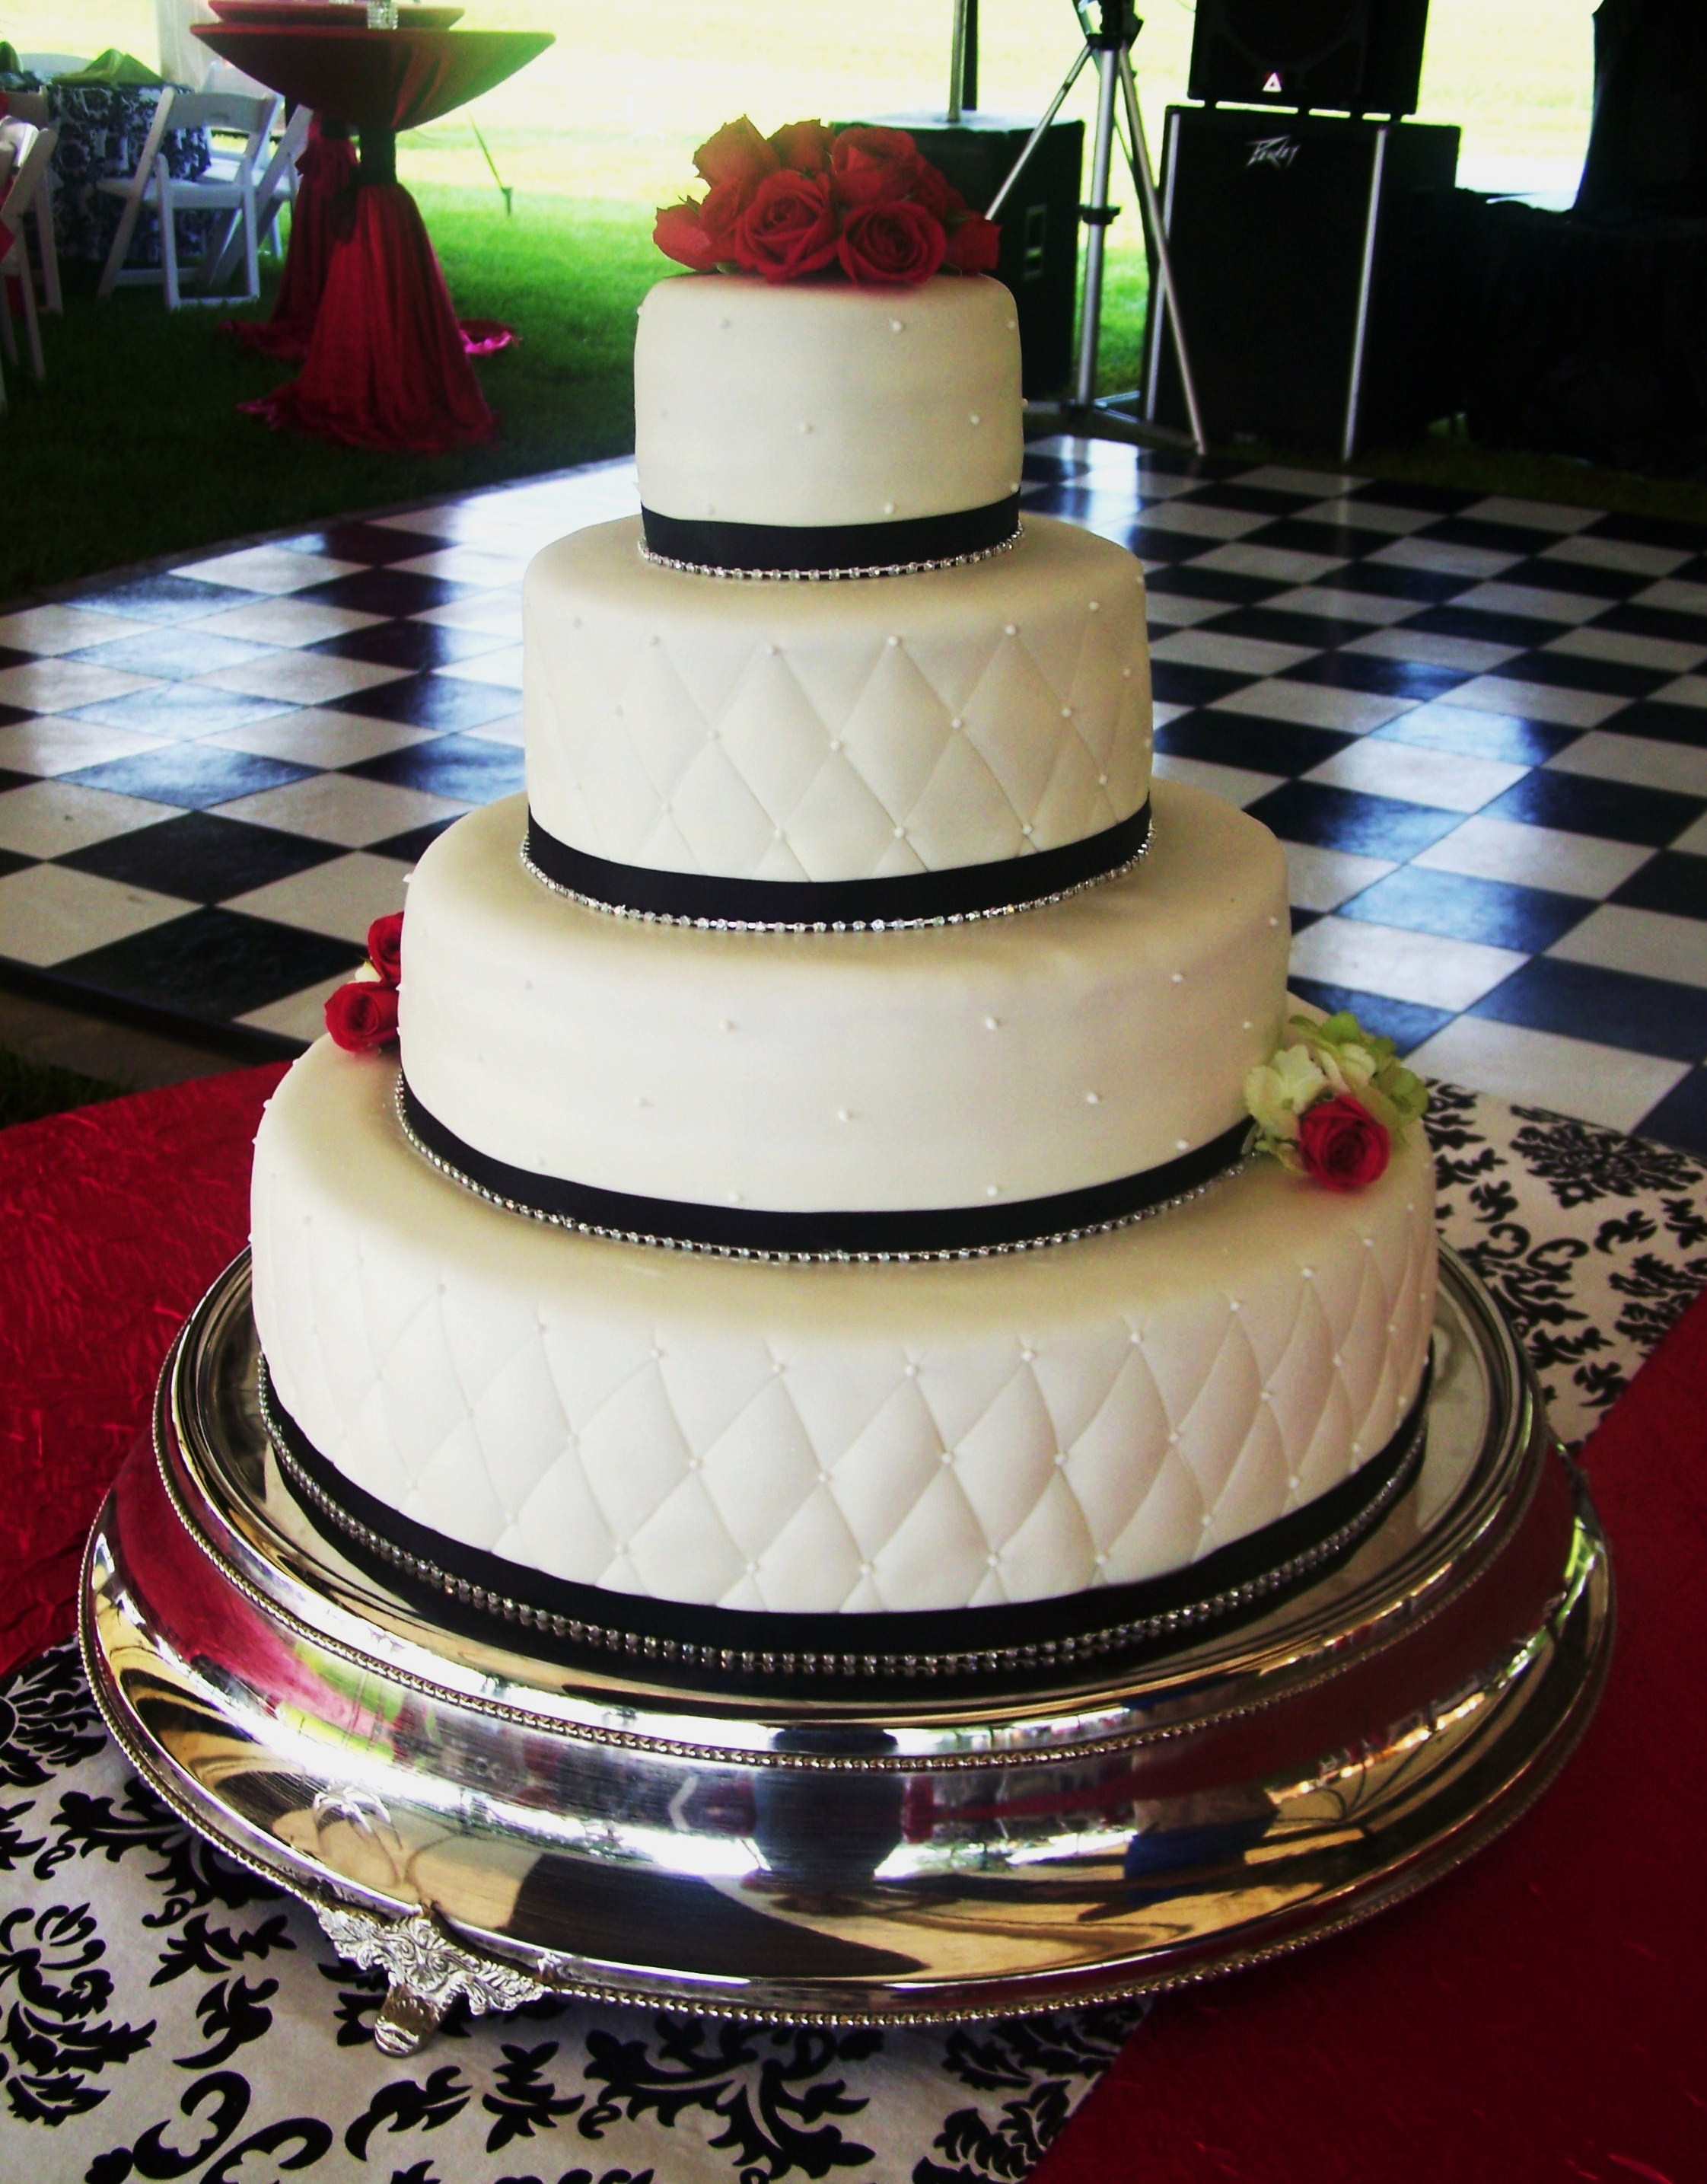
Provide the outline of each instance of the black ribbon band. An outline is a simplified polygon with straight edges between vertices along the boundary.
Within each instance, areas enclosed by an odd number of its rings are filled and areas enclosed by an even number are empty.
[[[1126,1223],[1198,1190],[1242,1159],[1251,1125],[1245,1120],[1184,1155],[1139,1173],[1067,1192],[1016,1202],[937,1209],[802,1212],[678,1201],[615,1191],[513,1166],[469,1145],[427,1110],[400,1074],[397,1104],[404,1128],[434,1163],[491,1200],[541,1218],[602,1237],[758,1258],[884,1260],[981,1256],[1058,1241]]]
[[[689,923],[801,930],[859,929],[951,922],[999,915],[1039,905],[1105,878],[1143,855],[1149,840],[1150,806],[1148,801],[1137,813],[1098,833],[1059,847],[999,861],[887,878],[842,882],[770,881],[676,872],[612,861],[563,843],[529,813],[525,860],[540,878],[581,899],[629,915]]]
[[[642,507],[642,518],[646,547],[660,559],[713,571],[812,576],[876,573],[935,562],[952,562],[989,552],[1011,543],[1019,532],[1020,499],[1017,493],[998,502],[941,515],[860,524],[796,526],[678,518]]]
[[[941,1688],[999,1674],[1017,1681],[1056,1678],[1076,1663],[1139,1658],[1179,1645],[1296,1591],[1348,1556],[1408,1485],[1425,1442],[1429,1371],[1396,1435],[1355,1472],[1309,1503],[1180,1569],[1160,1577],[1020,1604],[905,1613],[789,1613],[685,1604],[564,1580],[455,1540],[411,1518],[353,1484],[315,1449],[278,1401],[262,1362],[261,1405],[288,1486],[313,1517],[335,1524],[349,1559],[444,1626],[563,1661],[609,1663],[613,1654],[728,1688],[859,1688],[929,1678]]]

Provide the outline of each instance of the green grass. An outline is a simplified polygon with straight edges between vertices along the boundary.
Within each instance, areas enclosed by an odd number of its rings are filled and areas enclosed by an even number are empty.
[[[489,445],[428,459],[340,447],[271,429],[236,406],[291,376],[292,366],[251,355],[217,326],[220,312],[199,309],[167,314],[154,288],[123,289],[106,304],[94,300],[90,268],[70,276],[64,320],[43,322],[48,376],[42,388],[11,373],[14,410],[6,427],[8,494],[32,516],[0,534],[0,597],[249,532],[448,492],[621,452],[632,440],[630,355],[634,307],[658,269],[643,217],[634,209],[541,199],[506,219],[492,197],[427,187],[420,193],[461,309],[470,315],[505,317],[524,331],[521,344],[476,366],[501,427]]]
[[[0,1129],[120,1095],[125,1088],[53,1065],[43,1064],[0,1047]]]

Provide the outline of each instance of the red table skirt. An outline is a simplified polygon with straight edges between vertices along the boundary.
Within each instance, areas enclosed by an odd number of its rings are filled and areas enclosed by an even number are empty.
[[[1581,1751],[1538,1808],[1460,1874],[1353,1933],[1267,1967],[1158,2002],[1152,2017],[1034,2173],[1037,2184],[1204,2184],[1219,2178],[1249,2184],[1693,2184],[1707,2175],[1707,1941],[1701,1847],[1707,1789],[1701,1685],[1707,1663],[1707,1298],[1673,1330],[1589,1445],[1587,1462],[1614,1546],[1621,1624],[1608,1695]],[[275,1067],[157,1091],[0,1134],[0,1654],[7,1666],[70,1630],[81,1540],[106,1484],[145,1418],[161,1357],[178,1323],[245,1237],[249,1144]]]

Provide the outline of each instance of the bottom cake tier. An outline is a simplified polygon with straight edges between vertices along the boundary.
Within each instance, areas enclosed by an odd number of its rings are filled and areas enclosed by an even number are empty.
[[[1189,1569],[1337,1495],[1368,1464],[1392,1468],[1425,1372],[1437,1269],[1432,1164],[1417,1133],[1374,1186],[1337,1195],[1262,1161],[1227,1176],[1198,1198],[1124,1229],[1021,1254],[914,1264],[765,1264],[590,1239],[499,1209],[436,1173],[410,1147],[395,1117],[395,1061],[342,1054],[324,1040],[296,1065],[270,1101],[257,1140],[253,1217],[254,1306],[280,1436],[311,1494],[356,1512],[379,1541],[441,1542],[453,1570],[502,1596],[503,1572],[643,1601],[801,1616],[918,1613],[1053,1601]]]

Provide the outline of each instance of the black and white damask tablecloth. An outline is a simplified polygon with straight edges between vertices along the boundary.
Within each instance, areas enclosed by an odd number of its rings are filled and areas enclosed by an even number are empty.
[[[1024,2177],[1145,2013],[1131,2005],[938,2031],[776,2030],[570,2003],[542,2003],[504,2019],[453,2017],[423,2054],[398,2062],[371,2044],[383,1981],[340,1963],[308,1911],[204,1847],[144,1791],[103,1732],[71,1646],[59,1646],[19,1670],[0,1694],[0,2176],[53,2184],[188,2178],[195,2184],[768,2184],[826,2177],[878,2184],[971,2184]],[[1707,1279],[1703,1167],[1682,1153],[1446,1088],[1432,1111],[1443,1232],[1500,1297],[1527,1341],[1562,1439],[1581,1441]]]

